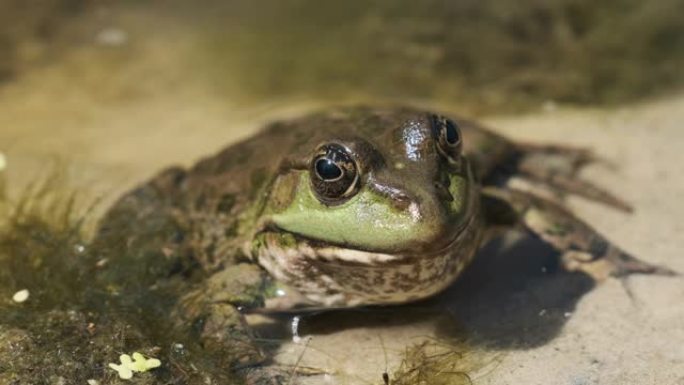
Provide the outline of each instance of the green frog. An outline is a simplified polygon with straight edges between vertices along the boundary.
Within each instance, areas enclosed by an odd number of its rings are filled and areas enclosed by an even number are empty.
[[[343,107],[270,124],[253,137],[231,146],[187,169],[176,167],[167,169],[120,199],[109,211],[99,226],[98,239],[116,235],[119,242],[137,250],[137,263],[147,265],[156,278],[143,284],[152,286],[174,279],[188,283],[184,294],[178,298],[169,317],[181,327],[192,329],[205,348],[237,352],[229,360],[234,367],[245,367],[265,359],[243,317],[243,312],[345,308],[372,305],[395,305],[421,300],[439,293],[455,281],[486,242],[506,229],[521,228],[557,249],[564,269],[584,271],[597,280],[634,273],[670,275],[671,270],[643,262],[621,249],[562,206],[562,194],[574,194],[628,211],[631,207],[607,191],[577,177],[582,167],[595,160],[590,151],[572,147],[516,143],[472,121],[406,107]],[[541,195],[511,187],[511,178],[523,179],[547,193]]]

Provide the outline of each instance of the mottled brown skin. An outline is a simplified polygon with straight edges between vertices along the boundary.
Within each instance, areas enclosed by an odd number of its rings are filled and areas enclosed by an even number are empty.
[[[445,174],[472,167],[472,180],[467,181],[477,196],[457,221],[443,220],[428,224],[435,235],[417,242],[370,250],[367,246],[355,248],[365,252],[379,252],[394,255],[417,255],[433,253],[444,248],[460,234],[469,234],[447,258],[459,270],[435,283],[437,292],[455,279],[479,246],[495,232],[515,227],[522,228],[558,249],[565,268],[584,271],[597,279],[633,273],[673,274],[669,270],[641,262],[611,243],[557,202],[510,188],[507,182],[513,177],[523,178],[556,194],[573,193],[625,210],[630,207],[610,193],[577,178],[577,171],[593,159],[588,151],[566,147],[517,144],[470,121],[455,119],[462,132],[462,163],[447,162],[435,151],[435,140],[430,137],[431,113],[409,108],[376,108],[354,107],[327,111],[288,121],[273,123],[256,136],[231,146],[188,169],[174,168],[168,169],[119,200],[102,221],[98,237],[105,238],[111,233],[121,234],[121,227],[129,229],[119,241],[141,249],[140,258],[157,258],[158,280],[165,280],[172,276],[189,276],[188,293],[179,299],[177,309],[172,316],[181,327],[203,321],[199,335],[207,348],[240,351],[232,360],[236,368],[259,362],[265,357],[251,342],[253,337],[237,309],[261,307],[274,300],[280,308],[308,302],[290,291],[283,302],[273,296],[278,284],[256,261],[268,233],[279,237],[284,232],[262,217],[267,206],[283,206],[292,203],[295,184],[282,176],[292,171],[307,169],[318,146],[331,140],[347,144],[359,158],[359,172],[374,175],[359,187],[381,193],[398,213],[414,202],[424,202],[441,197]],[[296,234],[285,238],[293,243],[282,246],[290,251],[305,246],[318,250],[327,245]],[[438,204],[432,206],[425,204],[425,218],[444,216]],[[410,291],[411,277],[392,285],[398,291]],[[419,190],[420,185],[431,186],[425,196],[405,192]],[[421,139],[409,146],[407,133],[414,132]],[[354,239],[336,247],[355,249]],[[420,299],[415,296],[407,296],[396,303]],[[302,276],[316,280],[321,271]],[[360,282],[355,287],[368,287],[374,282]],[[353,281],[358,271],[343,278]],[[252,373],[252,382],[261,375]],[[402,186],[393,191],[386,186]],[[382,263],[374,262],[375,272]],[[386,297],[379,296],[372,300],[377,302]],[[323,273],[334,274],[335,268]],[[405,129],[412,124],[416,130]],[[400,163],[403,167],[388,167]],[[469,227],[458,226],[467,222]]]

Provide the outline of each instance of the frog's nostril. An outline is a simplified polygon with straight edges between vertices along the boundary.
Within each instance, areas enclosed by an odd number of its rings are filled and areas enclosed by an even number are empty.
[[[399,194],[392,196],[392,203],[396,209],[400,211],[404,211],[408,209],[412,201],[407,195],[403,194]]]
[[[434,185],[436,192],[436,193],[439,198],[450,202],[454,200],[453,196],[449,190],[446,185],[440,182],[435,182]]]

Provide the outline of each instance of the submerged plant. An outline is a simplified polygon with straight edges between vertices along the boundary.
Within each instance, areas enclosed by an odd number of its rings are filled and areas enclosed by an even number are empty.
[[[399,368],[391,376],[385,375],[385,384],[390,385],[471,385],[475,384],[475,375],[485,375],[494,366],[498,363],[498,357],[487,358],[464,343],[437,340],[433,339],[427,339],[407,347],[403,353],[403,358]]]

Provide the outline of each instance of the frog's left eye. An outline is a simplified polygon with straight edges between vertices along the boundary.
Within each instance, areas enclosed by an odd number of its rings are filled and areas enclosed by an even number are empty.
[[[439,151],[444,155],[453,159],[456,159],[460,153],[462,148],[462,136],[460,127],[453,121],[442,116],[434,115],[432,117],[432,124]]]
[[[325,203],[329,204],[338,203],[354,195],[358,190],[358,184],[359,178],[357,165],[352,156],[347,149],[340,145],[336,144],[328,144],[319,148],[310,165],[311,182],[314,190],[318,198]]]

